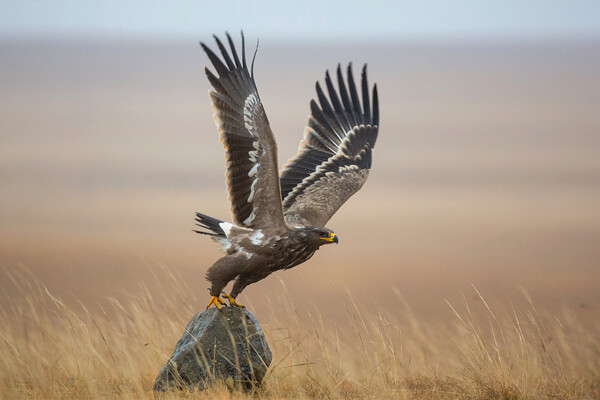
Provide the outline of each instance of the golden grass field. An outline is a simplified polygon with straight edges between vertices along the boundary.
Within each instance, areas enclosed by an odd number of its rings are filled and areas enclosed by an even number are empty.
[[[255,68],[258,87],[279,145],[280,165],[294,154],[306,121],[315,81],[341,62],[369,63],[370,81],[379,83],[381,128],[369,182],[327,224],[340,238],[340,245],[323,247],[309,262],[248,287],[240,297],[262,324],[275,357],[264,387],[249,395],[219,388],[207,393],[174,393],[166,398],[346,398],[591,399],[600,397],[600,115],[600,45],[594,42],[534,43],[383,43],[337,46],[261,42]],[[0,398],[152,398],[151,385],[189,319],[209,302],[203,273],[220,255],[214,243],[192,232],[194,211],[229,220],[223,154],[214,126],[202,67],[207,61],[197,43],[0,41],[0,320]]]
[[[600,396],[600,344],[597,331],[588,331],[567,308],[555,316],[539,311],[531,300],[525,308],[493,309],[475,289],[477,300],[448,305],[451,323],[422,320],[399,295],[392,304],[357,305],[350,292],[338,300],[336,312],[342,315],[339,323],[330,321],[318,308],[298,310],[290,297],[275,299],[271,310],[261,315],[262,325],[275,357],[262,387],[247,394],[219,385],[205,392],[177,392],[155,396],[151,389],[157,371],[167,359],[194,310],[189,304],[195,294],[168,270],[157,267],[155,278],[161,289],[152,294],[144,289],[122,300],[110,299],[110,306],[98,313],[90,312],[83,302],[71,307],[48,291],[29,271],[22,269],[3,270],[2,275],[24,295],[18,300],[4,298],[0,310],[1,335],[0,354],[0,387],[3,398],[262,398],[266,399],[291,398],[524,399],[594,399]]]

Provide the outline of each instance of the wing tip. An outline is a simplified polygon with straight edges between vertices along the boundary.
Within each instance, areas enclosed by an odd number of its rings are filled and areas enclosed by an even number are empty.
[[[375,126],[379,126],[379,107],[378,94],[377,83],[375,83],[373,87],[372,95],[373,99],[373,125]]]

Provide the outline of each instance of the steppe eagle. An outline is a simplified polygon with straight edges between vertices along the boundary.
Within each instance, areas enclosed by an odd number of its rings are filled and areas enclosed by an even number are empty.
[[[324,226],[333,215],[366,181],[372,161],[372,152],[377,138],[379,119],[377,88],[375,84],[370,97],[365,64],[361,78],[361,101],[354,81],[351,64],[347,66],[346,80],[337,64],[337,91],[327,70],[325,80],[328,98],[317,81],[316,88],[318,103],[312,99],[310,103],[311,114],[297,153],[279,172],[276,142],[256,87],[253,70],[254,58],[250,70],[246,62],[244,37],[242,32],[241,59],[228,33],[229,52],[218,37],[214,36],[222,59],[203,43],[201,43],[217,74],[205,67],[205,73],[213,89],[209,91],[215,120],[226,154],[226,180],[234,223],[225,222],[200,213],[196,214],[196,224],[206,230],[195,232],[211,236],[222,244],[226,255],[218,260],[207,270],[206,279],[211,283],[209,308],[213,304],[218,308],[224,304],[221,295],[233,306],[241,306],[235,299],[246,286],[263,279],[275,271],[291,268],[308,260],[323,244],[338,243],[338,235]],[[222,291],[232,279],[236,279],[229,294]]]

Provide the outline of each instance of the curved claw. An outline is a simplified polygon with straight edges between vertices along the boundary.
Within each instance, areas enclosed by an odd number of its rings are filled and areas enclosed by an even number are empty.
[[[206,308],[208,309],[210,306],[214,304],[217,308],[218,309],[220,309],[220,305],[225,305],[224,301],[217,296],[212,296],[210,301]]]
[[[229,300],[229,305],[231,306],[235,306],[243,308],[245,308],[245,306],[238,303],[236,301],[234,297],[230,295],[223,292],[222,293],[222,297],[227,298],[225,299]]]

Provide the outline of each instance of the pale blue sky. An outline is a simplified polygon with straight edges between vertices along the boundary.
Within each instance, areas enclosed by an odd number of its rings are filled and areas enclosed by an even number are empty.
[[[427,0],[409,1],[366,0],[362,1],[320,1],[310,0],[287,2],[282,0],[248,1],[215,0],[207,1],[177,0],[172,1],[112,0],[99,1],[67,0],[58,1],[0,0],[0,37],[137,38],[159,39],[198,38],[216,32],[244,30],[262,38],[279,38],[283,40],[333,40],[364,39],[368,40],[413,39],[472,39],[518,38],[541,39],[600,38],[600,0],[582,0],[560,1],[522,0],[486,1],[482,0],[442,1]]]

